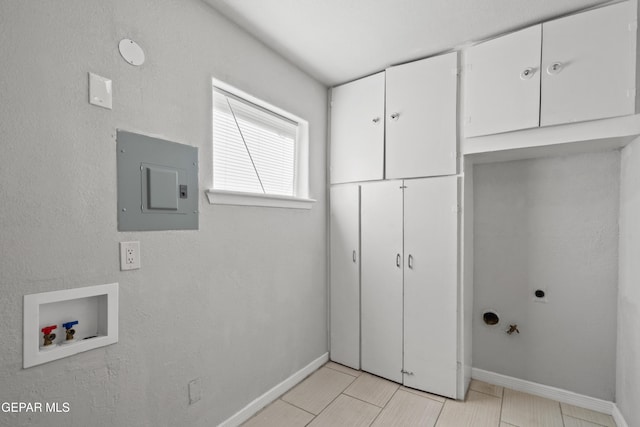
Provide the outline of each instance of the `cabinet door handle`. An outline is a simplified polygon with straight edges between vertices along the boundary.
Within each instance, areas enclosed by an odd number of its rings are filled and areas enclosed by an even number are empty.
[[[560,62],[554,62],[547,67],[547,73],[550,75],[554,75],[560,73],[564,67],[564,66],[565,65]]]
[[[535,69],[530,67],[526,68],[521,72],[520,77],[523,80],[527,80],[531,78],[535,73]]]
[[[408,257],[408,267],[411,269],[413,269],[413,256],[410,254]]]
[[[399,269],[401,266],[401,255],[398,253],[396,257],[396,265]]]
[[[400,113],[396,112],[395,112],[391,114],[390,117],[392,120],[397,121],[399,119]]]
[[[352,259],[355,264],[356,262],[356,250],[353,250],[352,255]]]
[[[378,124],[380,121],[380,117],[376,117],[372,119],[373,124]]]

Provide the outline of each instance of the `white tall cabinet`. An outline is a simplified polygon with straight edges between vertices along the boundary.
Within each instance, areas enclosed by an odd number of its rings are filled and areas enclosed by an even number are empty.
[[[459,265],[458,261],[459,207],[459,178],[454,176],[404,181],[404,311],[403,315],[404,359],[404,372],[403,382],[406,386],[429,391],[440,395],[456,398],[457,361]]]
[[[360,216],[360,189],[358,184],[345,184],[332,187],[330,191],[331,202],[330,207],[330,263],[331,267],[330,280],[330,337],[331,359],[336,362],[360,370]]]
[[[458,155],[457,114],[458,52],[391,67],[384,72],[333,88],[331,96],[330,215],[331,280],[330,289],[330,357],[333,361],[378,375],[414,388],[454,398],[463,398],[470,377],[459,369],[461,330],[457,303],[460,289],[458,266]]]
[[[361,310],[362,314],[362,369],[408,386],[453,398],[457,397],[457,348],[458,326],[457,317],[458,273],[458,178],[453,176],[435,178],[369,183],[362,186],[361,242],[362,246]]]
[[[362,323],[362,369],[394,381],[401,383],[403,376],[401,372],[402,367],[403,315],[403,202],[402,181],[383,181],[362,185],[361,241],[363,254],[361,283]]]

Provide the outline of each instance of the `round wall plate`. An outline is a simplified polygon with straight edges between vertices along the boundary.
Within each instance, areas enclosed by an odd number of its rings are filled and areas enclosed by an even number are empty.
[[[122,39],[119,43],[119,51],[123,58],[129,63],[134,66],[138,66],[143,64],[145,60],[145,56],[144,52],[140,46],[134,41],[130,39]]]

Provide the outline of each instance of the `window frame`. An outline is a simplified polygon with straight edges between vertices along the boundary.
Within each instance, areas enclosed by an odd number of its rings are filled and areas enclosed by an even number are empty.
[[[316,200],[309,198],[309,125],[307,121],[301,118],[217,79],[212,77],[211,96],[211,117],[212,123],[211,145],[212,149],[211,162],[212,166],[211,177],[213,186],[213,98],[216,88],[282,117],[297,123],[297,128],[294,167],[294,196],[222,190],[211,188],[205,191],[210,204],[245,206],[255,206],[300,209],[310,209]]]

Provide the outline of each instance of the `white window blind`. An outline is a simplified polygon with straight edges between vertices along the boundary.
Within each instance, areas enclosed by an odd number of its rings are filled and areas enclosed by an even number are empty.
[[[290,196],[295,196],[296,166],[296,139],[299,125],[293,121],[222,90],[214,87],[213,96],[213,185],[215,190],[222,190]]]

